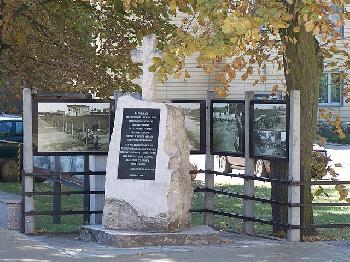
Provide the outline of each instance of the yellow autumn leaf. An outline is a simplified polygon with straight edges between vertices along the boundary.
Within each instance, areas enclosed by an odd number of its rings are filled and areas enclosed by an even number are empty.
[[[233,26],[233,22],[231,17],[226,17],[224,21],[224,23],[222,27],[222,32],[225,33],[230,33],[232,32],[234,28]]]
[[[312,32],[315,27],[315,22],[312,20],[307,21],[305,24],[304,24],[306,32]]]
[[[300,32],[300,26],[297,26],[293,28],[293,30],[295,33]]]
[[[177,0],[171,0],[169,4],[169,9],[172,11],[176,11],[177,6],[176,1]]]
[[[214,59],[216,57],[216,53],[212,50],[207,50],[206,55],[209,59]]]
[[[238,35],[242,35],[246,33],[251,27],[251,24],[249,20],[248,19],[244,19],[240,21],[239,20],[235,21],[232,23]]]
[[[313,35],[318,35],[320,32],[320,28],[318,25],[314,27],[313,31]]]

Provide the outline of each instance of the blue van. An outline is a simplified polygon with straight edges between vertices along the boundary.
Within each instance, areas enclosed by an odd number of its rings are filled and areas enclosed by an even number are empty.
[[[1,114],[0,115],[0,140],[16,142],[18,142],[22,143],[23,141],[23,122],[21,117],[13,115]]]

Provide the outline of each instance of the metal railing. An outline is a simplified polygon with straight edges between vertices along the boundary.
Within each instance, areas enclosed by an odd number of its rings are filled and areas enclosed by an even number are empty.
[[[350,207],[350,203],[346,202],[333,202],[305,203],[302,197],[300,203],[293,203],[280,201],[273,199],[250,196],[240,193],[227,191],[222,189],[221,190],[205,187],[196,187],[193,192],[200,193],[211,193],[215,195],[222,195],[231,198],[235,198],[254,201],[262,203],[287,207],[301,207],[300,225],[294,225],[286,223],[281,223],[278,221],[269,220],[253,217],[244,216],[244,215],[223,210],[214,210],[206,208],[193,209],[189,210],[193,213],[210,213],[216,215],[240,219],[243,221],[247,221],[256,222],[262,224],[278,226],[285,229],[301,229],[301,238],[303,238],[303,230],[307,229],[324,228],[350,228],[350,223],[335,223],[313,224],[304,224],[304,214],[303,209],[307,207]],[[258,177],[253,175],[236,174],[207,170],[193,170],[190,174],[209,174],[217,176],[219,175],[234,178],[239,178],[247,180],[266,182],[288,186],[300,186],[302,188],[306,186],[323,185],[350,185],[350,181],[345,181],[323,180],[304,182],[297,182],[264,177]]]

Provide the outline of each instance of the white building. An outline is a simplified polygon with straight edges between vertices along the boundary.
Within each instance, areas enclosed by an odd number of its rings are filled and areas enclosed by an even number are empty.
[[[76,105],[72,104],[74,105],[67,105],[68,111],[67,115],[70,116],[78,116],[89,115],[90,113],[90,107],[86,105]]]

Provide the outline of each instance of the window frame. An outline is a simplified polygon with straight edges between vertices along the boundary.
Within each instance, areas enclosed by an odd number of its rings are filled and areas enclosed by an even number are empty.
[[[332,102],[332,74],[339,74],[339,75],[343,72],[332,72],[329,71],[321,73],[323,74],[327,74],[327,103],[322,102],[319,102],[319,106],[326,107],[332,106],[333,107],[341,107],[343,104],[343,98],[342,94],[344,82],[340,78],[340,91],[339,89],[340,95],[340,101],[338,102]],[[319,83],[319,88],[320,90],[321,83]]]

